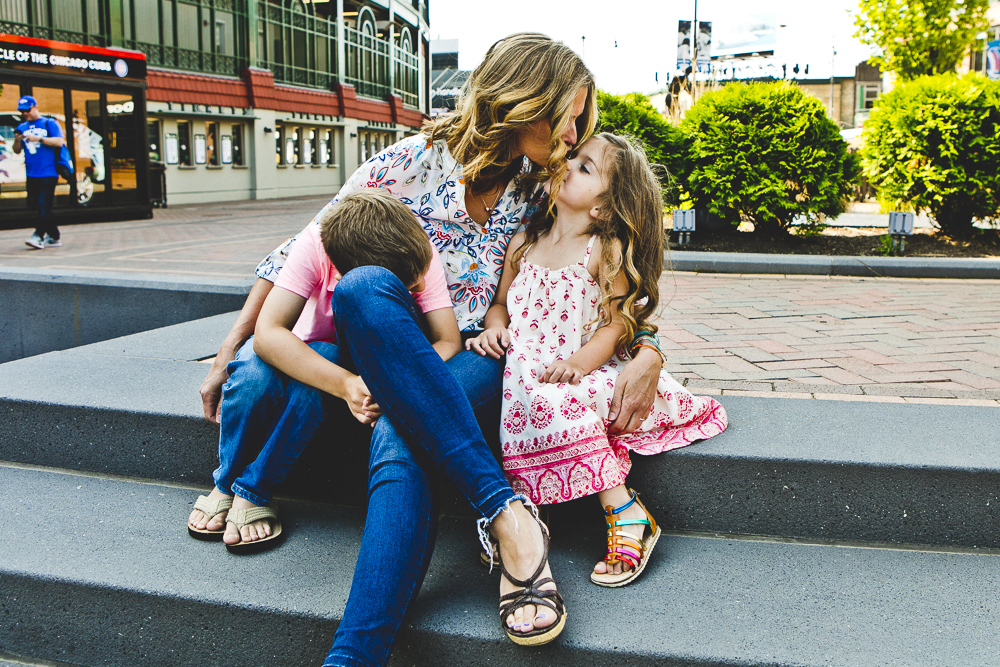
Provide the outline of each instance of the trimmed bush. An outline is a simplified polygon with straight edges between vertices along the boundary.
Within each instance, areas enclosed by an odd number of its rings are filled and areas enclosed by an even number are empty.
[[[696,206],[707,208],[720,218],[738,225],[742,216],[753,223],[756,232],[772,235],[786,232],[795,217],[804,216],[818,226],[824,217],[835,217],[844,212],[852,194],[858,167],[857,157],[850,154],[836,124],[829,119],[821,102],[789,82],[731,84],[719,90],[704,94],[687,113],[680,127],[693,138],[689,167],[686,173],[686,188]]]
[[[651,164],[664,166],[669,173],[656,173],[664,187],[664,197],[667,204],[676,204],[678,192],[675,178],[686,172],[689,142],[681,130],[666,120],[652,105],[645,96],[635,93],[624,95],[614,95],[598,90],[597,99],[599,114],[596,132],[606,132],[629,135],[638,139],[643,146]]]
[[[945,234],[962,238],[973,233],[973,220],[997,217],[1000,213],[1000,85],[977,75],[940,75],[920,78],[900,85],[880,98],[865,125],[863,159],[865,175],[878,189],[881,197],[912,205],[919,210],[926,210]]]

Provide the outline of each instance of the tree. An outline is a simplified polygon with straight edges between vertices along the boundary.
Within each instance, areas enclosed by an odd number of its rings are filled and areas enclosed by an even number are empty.
[[[868,61],[884,70],[895,72],[900,79],[907,80],[921,76],[954,72],[975,41],[976,35],[990,26],[984,15],[990,4],[989,0],[860,0],[860,12],[855,16],[856,36],[860,41],[873,47],[879,52]]]
[[[598,90],[597,97],[599,114],[596,132],[607,132],[630,135],[638,139],[643,146],[651,164],[664,166],[665,170],[659,169],[657,175],[664,187],[664,197],[667,204],[676,204],[678,192],[675,178],[683,176],[686,170],[690,142],[681,130],[666,120],[643,95],[635,93],[619,96]]]
[[[883,196],[928,211],[945,234],[954,237],[970,236],[974,230],[973,219],[1000,217],[1000,84],[974,74],[961,77],[949,74],[906,82],[880,98],[865,126],[863,155],[865,174]]]
[[[839,128],[827,115],[822,103],[790,82],[748,83],[730,83],[720,90],[704,94],[685,116],[680,127],[693,138],[692,156],[685,187],[697,206],[706,208],[720,218],[738,225],[742,216],[754,223],[755,232],[770,235],[786,232],[795,218],[801,216],[818,223],[824,217],[836,217],[846,209],[859,165],[839,133]]]

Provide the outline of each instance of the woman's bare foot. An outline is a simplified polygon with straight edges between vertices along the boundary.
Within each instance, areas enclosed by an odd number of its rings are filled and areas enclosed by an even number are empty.
[[[609,505],[613,507],[620,507],[628,503],[632,496],[624,486],[598,493],[603,510]],[[594,572],[598,574],[620,574],[631,571],[632,567],[626,562],[620,560],[613,565],[609,565],[605,560],[601,560],[594,566]],[[642,520],[647,518],[646,513],[638,503],[634,503],[618,515],[621,520]],[[641,543],[647,526],[643,525],[628,525],[619,527],[622,531],[633,536]]]
[[[272,528],[270,521],[265,518],[248,524],[237,530],[235,524],[227,522],[223,542],[227,545],[232,545],[244,542],[252,542],[271,536]],[[233,502],[233,510],[250,509],[258,506],[239,496],[235,496]]]
[[[540,525],[520,501],[511,502],[509,511],[502,512],[491,524],[491,532],[499,543],[502,562],[511,576],[523,581],[532,576],[543,558],[544,546]],[[557,621],[557,614],[551,609],[544,606],[526,605],[515,610],[506,619],[507,627],[518,633],[528,633],[534,630],[548,627]],[[500,586],[501,596],[523,589],[502,576]],[[552,577],[549,566],[546,562],[538,580]],[[551,582],[540,586],[541,590],[556,590],[555,584]]]
[[[228,512],[224,511],[217,514],[210,519],[202,510],[194,509],[189,516],[189,525],[198,530],[220,531],[224,528],[227,515]],[[213,501],[229,497],[229,495],[224,493],[216,487],[214,487],[207,497]]]

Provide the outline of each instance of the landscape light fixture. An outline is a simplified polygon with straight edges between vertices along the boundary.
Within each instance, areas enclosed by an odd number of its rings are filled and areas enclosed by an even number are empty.
[[[914,214],[911,212],[889,212],[889,222],[888,229],[889,233],[892,237],[892,246],[894,250],[898,249],[901,254],[905,251],[905,238],[913,234],[914,222]]]
[[[676,208],[673,212],[673,231],[678,234],[678,244],[682,246],[687,244],[690,239],[690,233],[695,231],[696,210],[692,209],[682,210]]]

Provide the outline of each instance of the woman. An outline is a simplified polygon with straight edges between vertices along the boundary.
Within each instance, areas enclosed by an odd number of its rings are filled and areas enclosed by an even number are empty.
[[[376,421],[371,444],[368,515],[350,596],[326,665],[384,664],[403,618],[420,586],[431,556],[436,524],[428,476],[413,454],[444,472],[480,513],[480,539],[489,550],[486,526],[498,544],[506,576],[501,578],[502,623],[509,637],[519,644],[550,642],[562,629],[566,616],[546,562],[547,540],[521,497],[514,493],[482,437],[477,414],[489,434],[497,433],[503,362],[464,351],[444,365],[427,343],[409,309],[408,293],[390,273],[374,267],[363,267],[346,274],[333,293],[334,318],[360,373],[384,416]],[[593,76],[571,49],[540,34],[517,34],[495,43],[470,78],[456,114],[427,124],[422,135],[405,139],[362,165],[337,197],[360,187],[384,187],[411,207],[442,256],[460,329],[475,336],[495,291],[507,243],[536,205],[540,182],[551,174],[557,184],[566,168],[566,152],[594,130],[596,111]],[[227,362],[250,333],[282,259],[281,248],[258,266],[259,279],[201,390],[207,418],[217,421],[220,392]],[[661,361],[655,350],[642,350],[623,372],[615,398],[612,430],[623,432],[636,428],[651,406]]]

